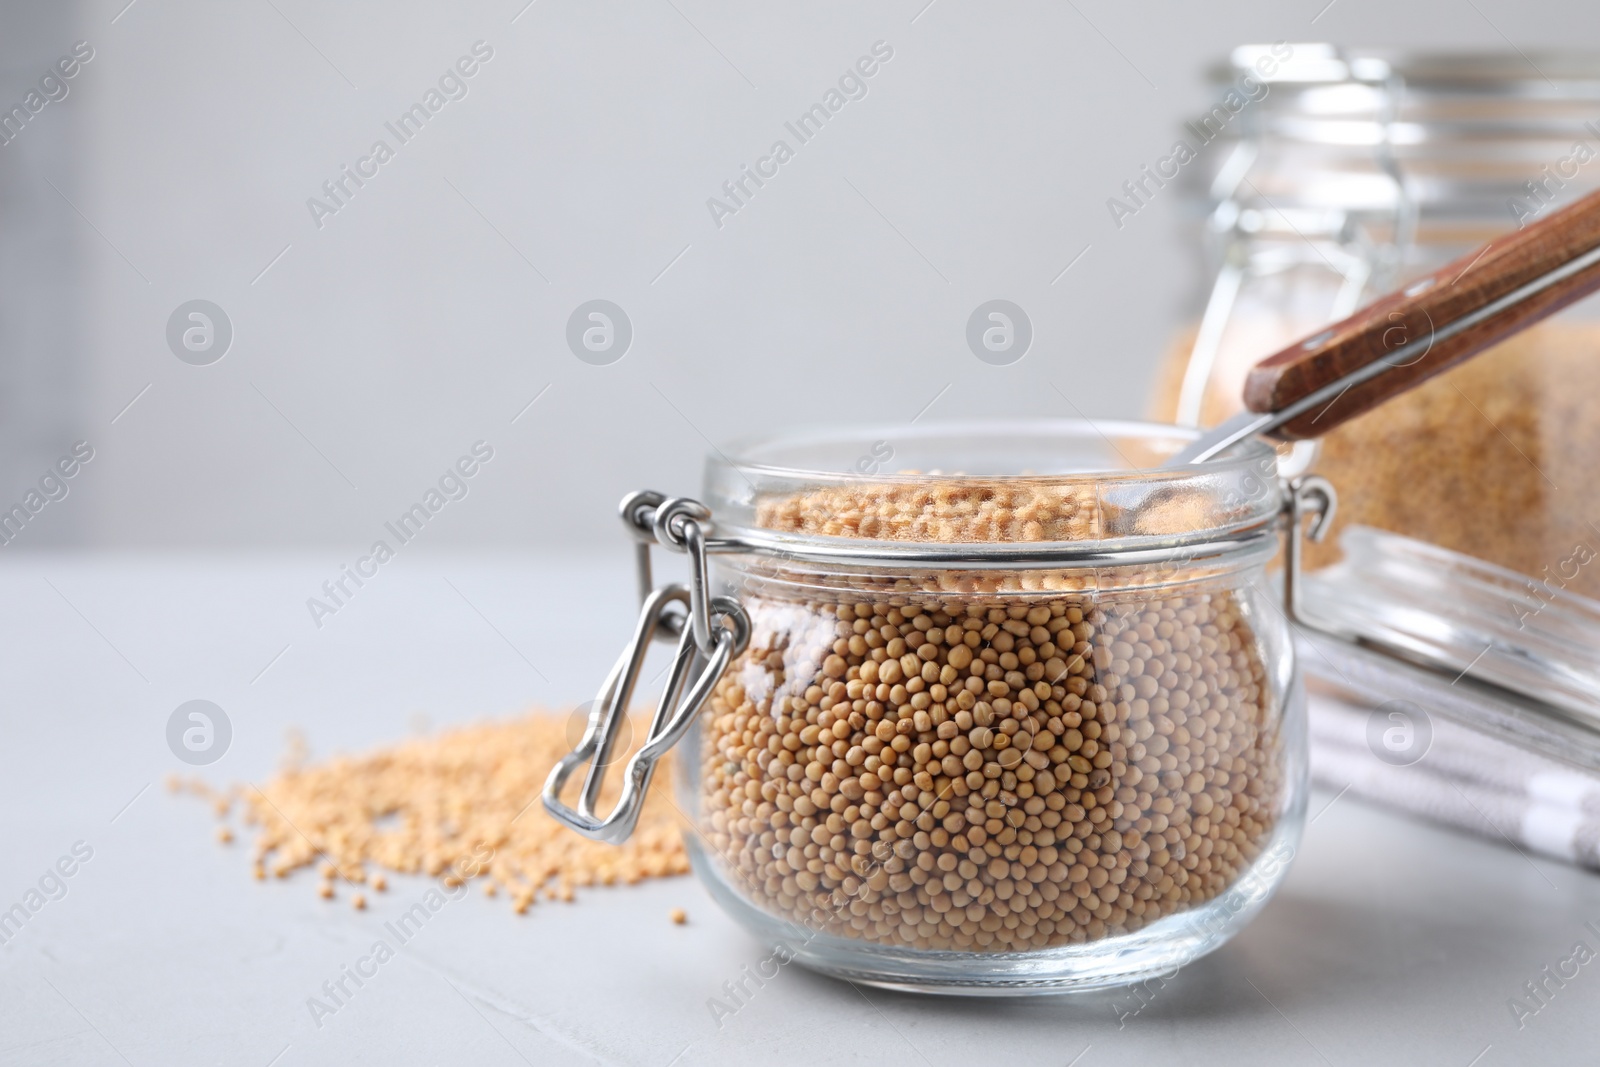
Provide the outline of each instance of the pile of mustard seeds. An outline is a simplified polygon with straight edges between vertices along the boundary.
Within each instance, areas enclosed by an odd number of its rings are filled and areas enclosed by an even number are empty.
[[[991,571],[969,591],[947,570],[914,577],[833,576],[855,588],[830,589],[814,575],[749,576],[742,599],[752,618],[753,638],[715,690],[702,725],[702,835],[730,887],[770,913],[840,936],[920,949],[1005,952],[1035,950],[1127,933],[1215,898],[1241,879],[1271,840],[1284,801],[1282,707],[1268,680],[1262,649],[1231,578],[1114,596],[1087,590],[1063,592]],[[758,517],[782,529],[863,537],[868,517],[893,522],[879,537],[974,541],[1053,532],[1079,512],[1017,512],[1042,497],[1032,488],[893,484],[825,489],[759,506]],[[847,507],[831,525],[824,517],[832,506]]]
[[[313,866],[322,876],[318,891],[325,899],[348,895],[353,907],[366,907],[368,891],[385,891],[390,873],[443,877],[448,885],[477,879],[487,896],[505,895],[519,914],[540,899],[573,901],[575,889],[688,873],[688,863],[670,793],[670,769],[663,765],[658,771],[635,834],[621,847],[591,841],[562,827],[547,815],[538,799],[550,770],[577,740],[564,716],[537,713],[514,720],[460,728],[355,756],[305,766],[298,754],[265,786],[236,786],[222,794],[198,781],[168,783],[211,800],[223,819],[236,812],[255,830],[254,871],[256,878],[283,877]],[[615,803],[619,787],[614,766],[601,800],[601,811]],[[633,737],[643,739],[648,720],[637,720]],[[225,844],[234,834],[224,824],[217,835]]]
[[[1098,537],[1094,491],[1081,486],[1044,482],[963,479],[939,481],[935,479],[927,482],[824,486],[805,493],[763,500],[757,506],[756,525],[780,532],[899,541],[938,542],[1010,542],[1077,541]]]

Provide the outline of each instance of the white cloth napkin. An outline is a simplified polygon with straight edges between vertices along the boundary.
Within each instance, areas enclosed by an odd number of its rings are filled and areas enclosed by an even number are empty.
[[[1432,718],[1432,744],[1416,763],[1398,767],[1379,759],[1368,745],[1369,710],[1319,692],[1309,702],[1311,770],[1314,781],[1329,790],[1351,794],[1522,850],[1600,870],[1600,778],[1436,716]]]

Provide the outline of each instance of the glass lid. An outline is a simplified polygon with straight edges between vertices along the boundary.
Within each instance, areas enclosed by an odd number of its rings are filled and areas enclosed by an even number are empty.
[[[1595,551],[1583,545],[1541,581],[1431,544],[1364,526],[1351,526],[1341,535],[1342,561],[1305,576],[1304,611],[1318,623],[1359,640],[1374,641],[1436,671],[1485,681],[1600,728],[1600,603],[1563,588],[1562,567],[1571,573],[1595,560]]]

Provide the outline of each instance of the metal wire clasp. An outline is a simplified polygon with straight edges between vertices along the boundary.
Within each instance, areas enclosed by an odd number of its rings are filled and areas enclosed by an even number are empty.
[[[1287,529],[1283,583],[1285,613],[1292,622],[1318,630],[1323,629],[1308,619],[1302,611],[1301,599],[1304,538],[1320,544],[1329,530],[1337,510],[1337,495],[1331,481],[1319,475],[1304,475],[1289,480],[1285,494],[1283,514]],[[1306,518],[1311,520],[1307,527]]]
[[[583,737],[576,748],[555,765],[543,789],[542,800],[547,811],[561,823],[592,839],[618,844],[630,836],[640,816],[656,762],[685,734],[731,661],[748,645],[751,629],[749,616],[732,597],[710,597],[706,550],[706,528],[711,512],[697,501],[644,491],[631,494],[622,501],[621,517],[637,543],[637,560],[642,606],[635,630],[596,696]],[[624,766],[621,795],[609,815],[595,813],[615,745],[652,639],[679,639],[669,676],[642,747]],[[650,547],[652,543],[689,555],[691,585],[670,584],[655,589],[651,574]],[[589,768],[574,810],[559,798],[573,772],[586,764]]]

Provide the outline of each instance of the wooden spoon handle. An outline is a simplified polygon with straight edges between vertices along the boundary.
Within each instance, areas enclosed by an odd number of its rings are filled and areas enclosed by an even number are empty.
[[[1275,429],[1272,435],[1288,440],[1313,438],[1444,371],[1600,288],[1600,194],[1599,190],[1529,226],[1495,240],[1434,273],[1380,299],[1333,326],[1258,363],[1247,378],[1243,400],[1251,412],[1277,413],[1365,367],[1380,371]],[[1388,369],[1371,367],[1384,360]]]

